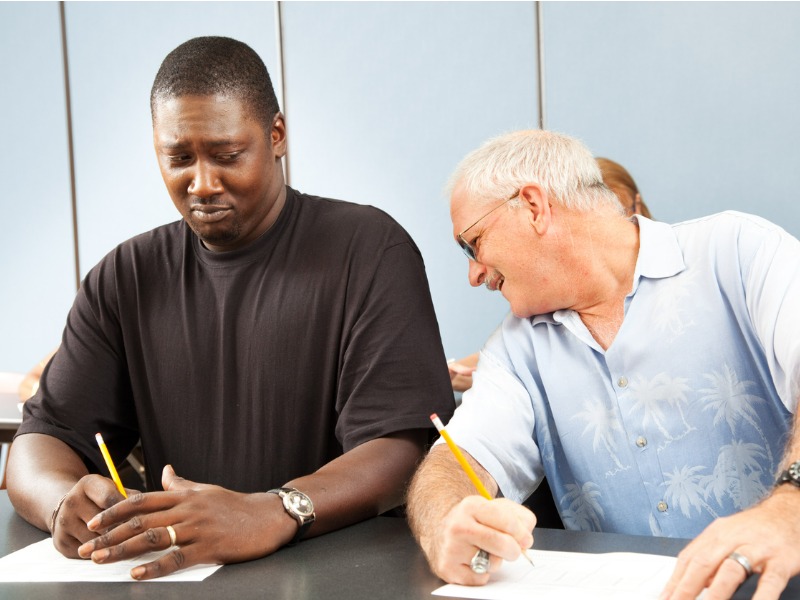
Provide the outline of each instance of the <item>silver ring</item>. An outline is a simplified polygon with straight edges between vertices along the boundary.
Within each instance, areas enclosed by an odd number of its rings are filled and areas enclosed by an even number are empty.
[[[171,525],[167,525],[166,528],[170,538],[171,546],[175,546],[177,542],[177,538],[176,533],[174,529]]]
[[[472,571],[477,574],[486,574],[489,570],[489,555],[486,551],[479,549],[470,561],[470,566]]]
[[[733,552],[726,557],[735,561],[740,564],[745,571],[746,575],[746,579],[753,575],[753,569],[749,559],[742,555],[737,552]]]

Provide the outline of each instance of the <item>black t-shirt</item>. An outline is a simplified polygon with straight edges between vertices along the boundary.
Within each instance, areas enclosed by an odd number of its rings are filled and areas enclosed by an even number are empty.
[[[209,252],[181,220],[123,242],[87,274],[70,312],[60,348],[45,371],[37,395],[25,404],[24,419],[18,435],[35,432],[53,435],[75,448],[93,472],[106,473],[93,434],[102,432],[113,457],[121,461],[141,437],[150,490],[160,489],[161,468],[170,463],[181,477],[245,492],[263,491],[309,473],[363,442],[397,431],[429,427],[432,411],[447,419],[453,412],[453,397],[422,259],[410,236],[386,214],[375,208],[305,195],[287,188],[286,204],[272,228],[246,248],[224,253]]]

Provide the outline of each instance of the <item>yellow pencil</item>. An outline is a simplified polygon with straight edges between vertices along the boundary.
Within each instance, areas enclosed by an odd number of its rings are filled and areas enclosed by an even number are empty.
[[[96,436],[96,440],[98,444],[111,476],[111,477],[120,493],[127,499],[127,494],[120,479],[117,471],[101,434],[97,432]]]
[[[489,500],[494,499],[484,485],[451,437],[445,429],[441,420],[435,412],[430,417],[437,430],[445,441],[464,471],[475,487],[481,496]],[[522,554],[533,567],[534,565],[531,559],[523,549]]]
[[[434,413],[430,417],[435,426],[440,434],[444,439],[457,460],[481,496],[489,500],[493,499],[490,494],[469,463],[463,455],[459,448],[454,442],[447,431],[446,431],[440,418]]]

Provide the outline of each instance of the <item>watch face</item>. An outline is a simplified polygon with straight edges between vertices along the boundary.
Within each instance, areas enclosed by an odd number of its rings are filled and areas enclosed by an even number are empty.
[[[295,513],[303,517],[307,517],[313,515],[314,511],[313,505],[310,499],[303,493],[296,491],[292,491],[287,494],[286,499],[288,504],[287,507]]]

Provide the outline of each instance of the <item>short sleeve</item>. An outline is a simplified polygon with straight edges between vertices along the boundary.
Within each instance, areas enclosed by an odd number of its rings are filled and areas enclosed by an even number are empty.
[[[541,457],[534,435],[535,420],[530,393],[512,370],[503,339],[502,325],[489,339],[480,354],[478,367],[473,376],[473,387],[464,393],[461,403],[447,428],[454,440],[486,469],[495,480],[504,496],[521,503],[532,493],[544,477]]]
[[[753,325],[763,346],[774,384],[785,407],[792,413],[796,412],[798,397],[800,393],[800,242],[780,228],[760,219],[751,218],[756,223],[747,225],[739,237],[741,260],[746,269],[744,276],[746,301]]]
[[[454,408],[454,400],[439,332],[422,259],[412,242],[403,242],[388,246],[381,255],[363,301],[357,309],[354,323],[346,338],[338,393],[339,417],[335,433],[346,451],[366,441],[397,431],[432,427],[429,417],[434,411],[448,419]]]
[[[114,275],[113,262],[110,256],[91,271],[83,282],[68,316],[61,345],[44,371],[37,394],[24,404],[23,422],[16,434],[40,433],[52,436],[68,444],[81,456],[89,469],[95,472],[103,470],[103,459],[94,441],[96,432],[103,433],[113,457],[126,457],[138,439],[137,422],[131,399],[131,390],[124,362],[124,351],[119,324],[115,310]]]

